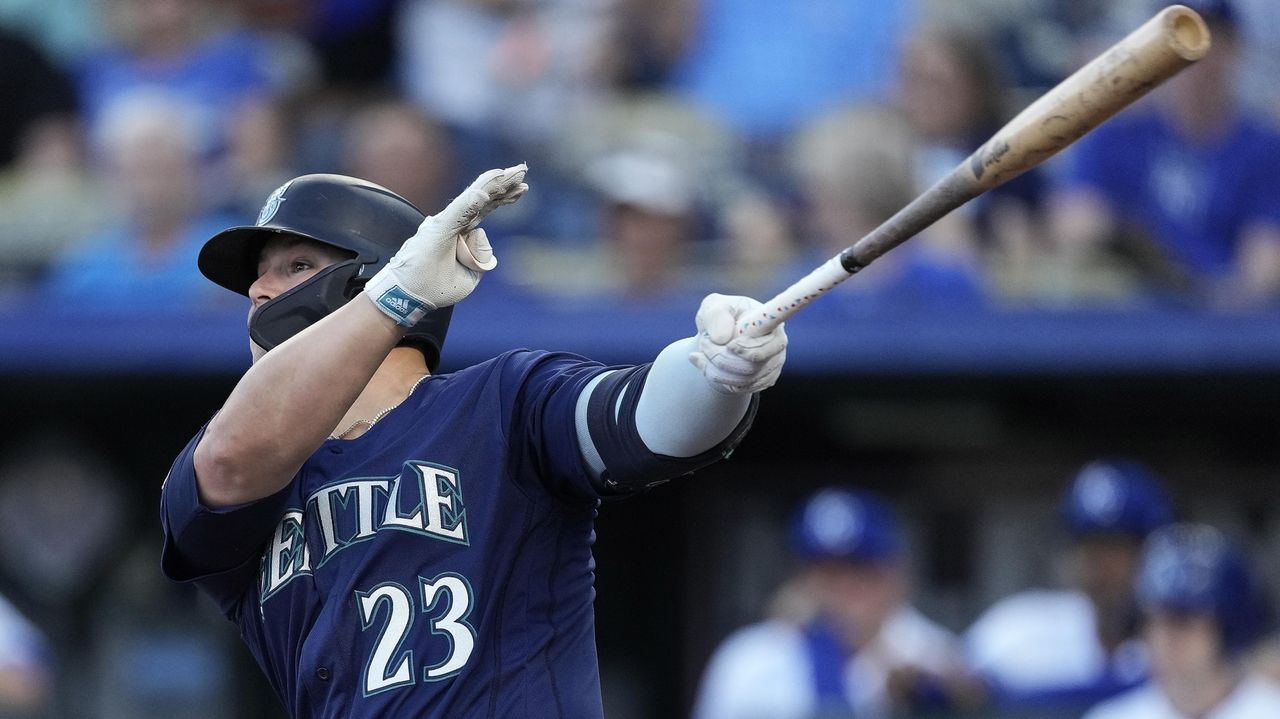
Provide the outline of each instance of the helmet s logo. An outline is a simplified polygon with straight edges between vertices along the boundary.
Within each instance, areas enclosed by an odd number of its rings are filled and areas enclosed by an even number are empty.
[[[255,225],[261,226],[264,225],[272,219],[285,199],[283,195],[293,181],[291,180],[275,190],[270,194],[260,212]]]

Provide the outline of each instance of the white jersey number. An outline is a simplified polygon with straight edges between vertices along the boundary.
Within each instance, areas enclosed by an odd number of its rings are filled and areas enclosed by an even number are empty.
[[[408,589],[396,583],[385,583],[367,592],[356,592],[357,603],[363,624],[362,631],[369,630],[381,614],[385,616],[365,670],[364,692],[366,696],[390,689],[415,683],[413,650],[401,651],[414,623],[414,597]],[[430,632],[449,638],[450,648],[443,661],[424,669],[423,681],[435,681],[456,675],[467,662],[475,648],[475,631],[466,621],[472,606],[470,585],[463,576],[452,573],[444,573],[430,580],[420,578],[421,613],[432,613],[442,603],[448,606],[434,618],[427,618]]]

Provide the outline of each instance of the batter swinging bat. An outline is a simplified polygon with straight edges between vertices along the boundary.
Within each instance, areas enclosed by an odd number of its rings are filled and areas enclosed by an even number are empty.
[[[1181,70],[1203,57],[1210,47],[1210,34],[1202,18],[1192,9],[1176,4],[1162,11],[1023,110],[961,164],[884,223],[767,302],[739,326],[739,332],[751,336],[764,335],[813,300],[964,203],[1043,162]]]

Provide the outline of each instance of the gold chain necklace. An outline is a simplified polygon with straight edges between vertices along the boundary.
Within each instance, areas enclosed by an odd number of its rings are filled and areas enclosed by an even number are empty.
[[[381,419],[411,396],[421,383],[431,375],[425,374],[415,382],[406,395],[405,398],[382,410],[370,419],[359,419],[354,422],[344,430],[339,433],[329,435],[328,440],[334,440],[341,439],[351,432],[357,427],[363,424],[369,429]]]

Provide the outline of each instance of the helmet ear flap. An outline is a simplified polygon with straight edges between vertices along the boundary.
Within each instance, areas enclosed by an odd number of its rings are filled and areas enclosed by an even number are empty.
[[[322,318],[351,299],[359,289],[359,283],[354,282],[363,264],[354,258],[324,268],[312,277],[265,303],[254,312],[249,322],[249,336],[255,344],[268,351]]]
[[[348,302],[358,294],[368,279],[360,275],[366,266],[356,258],[326,267],[304,282],[265,303],[254,312],[249,322],[249,334],[252,341],[267,352]],[[437,369],[443,344],[448,330],[453,308],[443,307],[431,311],[408,332],[401,344],[415,348],[423,353],[429,370],[433,372]]]

